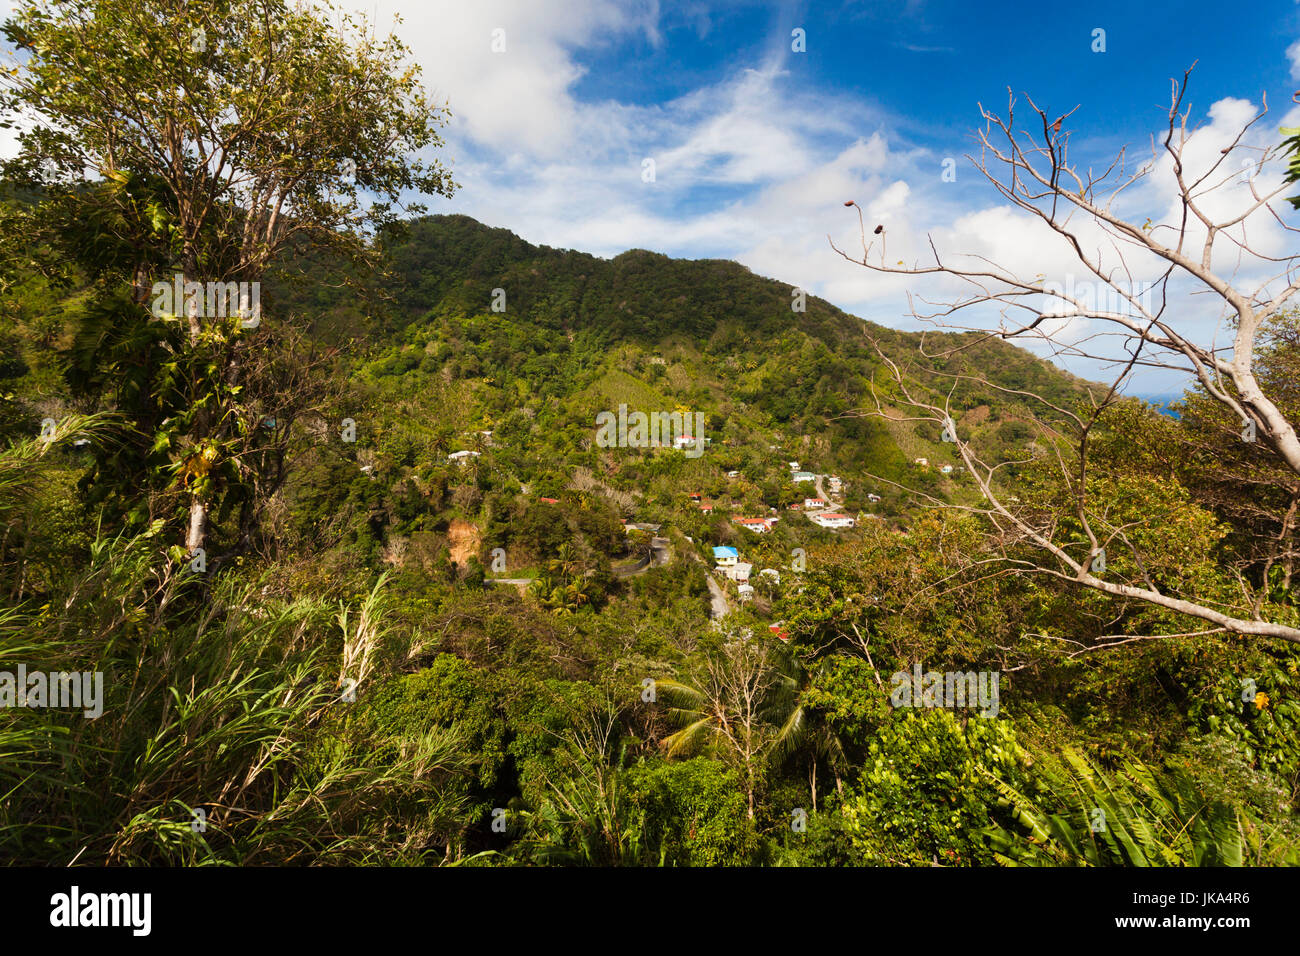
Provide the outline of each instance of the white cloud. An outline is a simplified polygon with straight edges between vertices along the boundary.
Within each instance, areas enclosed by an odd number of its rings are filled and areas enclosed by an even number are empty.
[[[339,5],[369,15],[378,32],[387,33],[396,14],[404,20],[397,32],[424,68],[426,87],[451,103],[455,126],[476,142],[504,154],[556,159],[565,155],[579,137],[609,135],[589,120],[572,96],[572,87],[584,75],[572,52],[615,36],[642,33],[653,43],[660,43],[657,2],[631,8],[606,0],[567,0],[563,3],[539,3],[534,0],[476,0],[472,3],[452,2],[413,3],[394,0],[344,0]]]

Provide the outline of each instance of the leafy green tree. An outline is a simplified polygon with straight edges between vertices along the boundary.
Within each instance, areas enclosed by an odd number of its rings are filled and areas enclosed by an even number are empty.
[[[651,860],[661,859],[668,866],[736,866],[751,865],[759,851],[759,837],[749,816],[741,779],[735,769],[720,761],[701,756],[679,761],[648,760],[629,769],[629,784],[634,802],[645,810],[643,842]]]
[[[258,283],[290,252],[317,251],[361,261],[375,257],[371,236],[395,221],[394,205],[405,192],[448,194],[454,187],[441,166],[410,158],[417,150],[441,144],[436,131],[445,114],[427,102],[400,39],[375,40],[360,21],[345,16],[338,31],[312,11],[278,0],[31,0],[20,7],[3,29],[18,52],[17,67],[0,77],[0,109],[7,119],[21,112],[37,121],[19,135],[22,151],[13,168],[42,194],[57,244],[72,254],[98,284],[75,350],[83,384],[104,389],[135,422],[151,480],[169,472],[188,501],[187,550],[205,545],[211,512],[250,469],[241,439],[261,426],[245,401],[263,331],[249,299],[212,301],[235,283]],[[169,303],[155,293],[155,282],[171,289],[174,275],[204,291]],[[100,481],[136,483],[139,477],[120,462],[100,473]]]

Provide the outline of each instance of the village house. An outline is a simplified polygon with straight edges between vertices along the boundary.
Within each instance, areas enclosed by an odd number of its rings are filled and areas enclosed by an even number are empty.
[[[463,464],[471,457],[480,457],[480,452],[469,450],[463,450],[452,453],[448,457],[448,461]]]
[[[751,599],[753,595],[754,591],[753,587],[748,584],[740,584],[737,588],[737,592],[741,600],[744,601]]]
[[[921,457],[915,459],[914,464],[923,467],[928,467],[929,463],[927,458]]]
[[[725,569],[734,566],[738,560],[738,549],[726,546],[714,546],[713,553],[716,567],[720,569]]]
[[[817,479],[814,473],[803,471],[796,471],[792,473],[791,480],[796,483],[807,482],[813,482]]]
[[[822,509],[828,507],[829,503],[826,499],[820,498],[804,498],[803,505],[803,509]]]
[[[770,531],[771,527],[770,523],[771,519],[757,518],[746,518],[732,515],[732,522],[752,532],[761,534]]]
[[[752,564],[743,562],[738,562],[727,570],[727,576],[733,581],[739,584],[744,584],[748,583],[752,570]]]
[[[952,465],[945,465],[940,468],[941,473],[946,474],[952,474],[954,469]]]
[[[851,517],[847,515],[836,513],[824,513],[809,516],[810,520],[822,527],[835,529],[842,528],[850,528],[854,526],[855,520]]]

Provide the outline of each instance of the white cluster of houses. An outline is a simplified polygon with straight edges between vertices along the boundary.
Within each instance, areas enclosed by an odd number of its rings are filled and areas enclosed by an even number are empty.
[[[791,471],[791,479],[793,483],[816,482],[816,474],[808,471],[801,470],[799,461],[789,461],[788,465]]]
[[[752,564],[740,561],[738,549],[728,546],[716,546],[712,549],[715,562],[715,572],[736,583],[738,594],[743,601],[753,596],[753,587],[749,583],[753,568]],[[766,568],[758,572],[762,576],[769,577],[776,583],[780,584],[780,574],[776,569]]]
[[[802,508],[807,514],[810,521],[821,527],[833,529],[848,528],[854,527],[856,522],[853,517],[831,510],[834,503],[819,497],[806,497],[802,503]]]

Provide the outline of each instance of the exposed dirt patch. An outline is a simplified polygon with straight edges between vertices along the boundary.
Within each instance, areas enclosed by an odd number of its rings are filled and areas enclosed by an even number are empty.
[[[450,550],[450,560],[454,563],[460,565],[466,564],[469,558],[479,554],[481,546],[481,533],[475,525],[462,519],[457,518],[451,521],[448,535]]]

